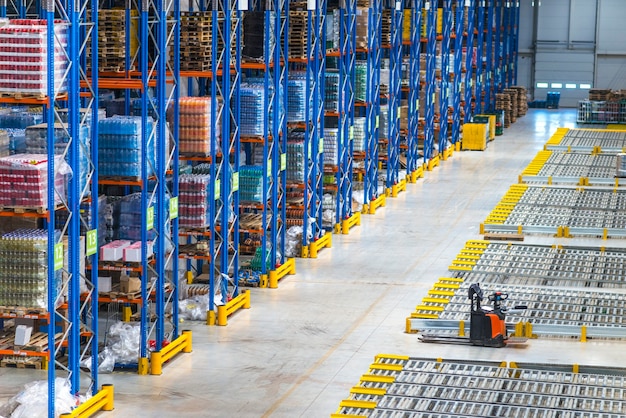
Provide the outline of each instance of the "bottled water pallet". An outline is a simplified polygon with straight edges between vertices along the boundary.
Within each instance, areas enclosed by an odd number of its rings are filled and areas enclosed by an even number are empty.
[[[626,288],[626,281],[623,274],[626,269],[626,249],[612,248],[595,248],[535,245],[498,243],[486,241],[468,241],[449,268],[455,278],[461,278],[468,283],[491,283],[559,287],[578,287],[607,289],[612,288]]]
[[[518,331],[528,336],[572,337],[610,339],[626,339],[626,294],[619,294],[610,292],[569,289],[558,289],[541,286],[534,286],[492,283],[480,283],[486,296],[497,291],[508,294],[511,305],[524,305],[528,308],[509,316],[510,321],[507,325],[507,329],[513,329],[520,325],[528,325],[528,331]],[[442,278],[435,284],[430,296],[424,299],[409,320],[411,330],[458,331],[460,321],[469,322],[469,302],[467,297],[470,283],[461,279],[450,279]]]
[[[623,152],[626,148],[626,132],[622,131],[601,130],[587,129],[571,129],[559,128],[556,134],[548,141],[544,147],[547,150],[589,152],[600,153],[600,152],[615,153]]]
[[[626,190],[617,189],[547,187],[543,186],[513,185],[481,226],[481,233],[551,234],[561,237],[580,236],[626,238]]]
[[[349,398],[341,402],[338,411],[330,417],[377,417],[381,418],[432,417],[568,417],[620,417],[626,412],[625,392],[626,370],[621,369],[565,365],[506,363],[451,360],[447,361],[386,355],[378,355],[367,374],[363,375],[358,385],[352,388]]]
[[[616,173],[618,158],[617,154],[566,153],[555,151],[540,151],[522,173],[519,178],[519,183],[534,184],[564,184],[606,186],[626,186],[626,178],[617,178]]]

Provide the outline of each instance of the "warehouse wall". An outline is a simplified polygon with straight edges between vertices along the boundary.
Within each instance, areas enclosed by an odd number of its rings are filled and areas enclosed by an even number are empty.
[[[548,91],[559,91],[561,95],[561,106],[575,107],[578,101],[588,97],[588,87],[620,89],[626,88],[626,44],[618,34],[623,32],[621,26],[626,20],[626,0],[522,0],[520,20],[520,54],[518,78],[518,84],[527,84],[534,99],[544,100]]]

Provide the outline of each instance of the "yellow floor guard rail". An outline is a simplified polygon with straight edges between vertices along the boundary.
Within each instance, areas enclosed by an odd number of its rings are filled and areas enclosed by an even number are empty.
[[[60,415],[60,418],[86,418],[92,416],[100,411],[112,411],[114,408],[114,385],[106,384],[102,386],[100,391],[80,405],[72,411],[68,413],[64,413]]]

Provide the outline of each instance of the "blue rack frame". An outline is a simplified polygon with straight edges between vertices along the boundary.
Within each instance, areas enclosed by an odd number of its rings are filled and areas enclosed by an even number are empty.
[[[475,14],[476,0],[469,0],[469,6],[467,6],[466,52],[466,63],[465,86],[464,122],[467,123],[471,121],[473,110],[474,86],[474,76],[473,53],[475,48],[474,46]]]
[[[407,158],[407,176],[411,182],[415,182],[418,174],[418,170],[422,169],[422,165],[418,163],[420,158],[419,147],[419,140],[420,136],[419,131],[419,110],[420,104],[419,100],[420,84],[420,62],[421,40],[420,34],[422,21],[422,0],[412,0],[411,6],[410,43],[410,56],[408,108]]]
[[[399,174],[400,164],[399,160],[400,154],[400,105],[402,94],[401,84],[402,72],[402,48],[403,12],[402,1],[393,2],[390,6],[391,20],[389,54],[389,64],[390,68],[389,75],[388,98],[387,103],[388,107],[387,122],[387,142],[386,179],[385,185],[386,187],[386,194],[394,196],[397,194],[395,187],[400,181]]]
[[[476,54],[477,58],[476,65],[476,71],[474,95],[475,101],[474,114],[479,114],[483,111],[484,67],[483,61],[485,42],[484,26],[485,22],[484,16],[485,8],[485,0],[478,0],[478,3],[476,15],[476,28],[477,32],[476,41]]]
[[[492,98],[493,102],[491,106],[495,106],[495,94],[501,93],[503,88],[502,82],[503,64],[504,66],[503,57],[503,49],[501,43],[503,41],[502,34],[503,25],[502,18],[504,5],[503,4],[504,0],[496,0],[494,15],[495,15],[495,27],[494,34],[495,38],[494,47],[494,82],[493,89],[494,89]]]
[[[441,49],[441,71],[439,121],[439,152],[445,159],[448,145],[449,135],[449,103],[450,81],[450,46],[452,30],[452,0],[444,0],[442,15],[443,19]]]
[[[338,170],[336,174],[337,184],[336,211],[335,232],[348,232],[342,226],[344,221],[349,220],[353,215],[352,207],[353,193],[353,180],[354,150],[353,143],[354,135],[355,95],[356,63],[356,0],[342,0],[339,9],[339,76],[339,121],[337,142],[338,146]]]
[[[379,198],[378,181],[379,153],[380,97],[380,70],[382,53],[381,46],[382,12],[382,0],[372,0],[368,9],[368,30],[366,100],[365,159],[365,173],[363,178],[364,198],[363,212],[368,213],[374,213],[375,209],[372,203]]]
[[[426,65],[425,116],[424,139],[424,161],[427,165],[436,155],[434,150],[435,134],[435,104],[436,68],[435,62],[436,50],[437,4],[436,0],[432,2],[426,1],[425,6],[427,15],[426,28],[427,35],[426,52]]]
[[[485,13],[487,17],[485,31],[486,35],[485,39],[486,49],[486,59],[484,89],[484,96],[483,111],[492,111],[495,106],[495,99],[493,86],[494,70],[494,12],[495,6],[494,4],[495,0],[487,0],[486,5],[487,8]]]
[[[462,120],[461,116],[462,108],[461,104],[462,92],[462,52],[464,36],[463,25],[463,18],[466,11],[464,6],[465,0],[455,0],[455,12],[454,45],[453,49],[454,53],[453,76],[452,88],[453,94],[453,112],[451,130],[451,141],[456,150],[460,150],[457,144],[460,144],[460,129]]]

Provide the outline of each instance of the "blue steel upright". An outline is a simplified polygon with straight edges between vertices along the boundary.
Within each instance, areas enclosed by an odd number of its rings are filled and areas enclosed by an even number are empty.
[[[411,5],[410,44],[409,78],[408,115],[407,152],[407,173],[409,177],[421,167],[418,163],[419,159],[419,114],[420,104],[419,100],[420,94],[420,55],[421,39],[420,34],[422,18],[422,0],[412,0]]]
[[[381,50],[382,4],[381,0],[371,0],[368,12],[368,28],[366,99],[365,155],[364,194],[364,211],[369,203],[377,199],[379,195],[378,188],[379,123],[380,109],[380,82]]]
[[[478,0],[478,5],[476,15],[476,27],[477,31],[476,42],[476,72],[474,93],[475,101],[475,105],[474,114],[478,114],[482,113],[483,109],[484,75],[484,66],[483,61],[485,49],[485,44],[484,27],[485,21],[484,17],[485,13],[485,0]]]
[[[455,0],[456,8],[455,12],[454,47],[453,81],[452,86],[453,109],[451,131],[451,141],[453,145],[460,141],[461,113],[462,109],[461,105],[462,95],[462,51],[464,35],[463,23],[464,11],[464,0]]]
[[[391,191],[392,187],[399,183],[399,179],[400,133],[400,105],[402,92],[401,88],[402,66],[402,32],[403,12],[402,1],[391,2],[391,37],[389,66],[390,66],[389,76],[388,97],[388,117],[387,124],[388,134],[386,178],[386,187],[388,195]]]
[[[442,15],[443,19],[441,49],[441,74],[439,120],[439,153],[444,153],[448,146],[449,131],[448,127],[449,111],[450,83],[450,47],[452,28],[452,0],[444,0]]]
[[[492,111],[495,105],[495,99],[493,86],[494,82],[494,33],[494,18],[495,0],[487,0],[487,6],[486,13],[487,17],[486,28],[486,37],[485,41],[486,45],[486,74],[484,88],[484,111]]]
[[[436,67],[435,63],[436,51],[437,1],[431,2],[427,1],[425,5],[427,16],[426,28],[427,34],[426,70],[425,109],[424,149],[424,162],[427,163],[435,157],[434,145],[435,135],[435,105]]]
[[[473,80],[474,76],[473,55],[475,50],[474,41],[475,17],[475,9],[477,0],[469,0],[470,4],[467,8],[467,20],[466,57],[465,91],[465,108],[464,123],[467,123],[471,121],[473,108],[472,109],[472,104],[474,89],[474,84]]]

